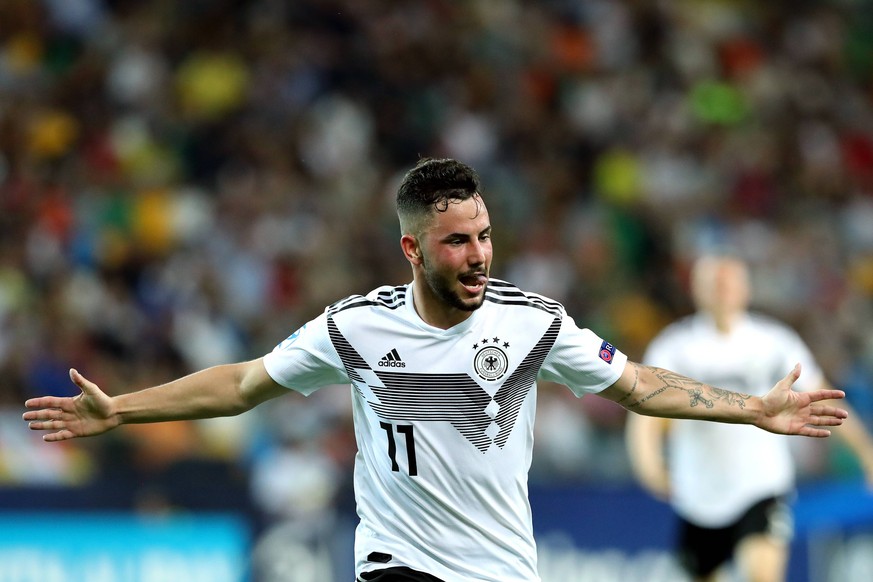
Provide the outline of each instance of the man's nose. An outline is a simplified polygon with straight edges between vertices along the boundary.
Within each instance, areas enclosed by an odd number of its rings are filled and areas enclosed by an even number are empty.
[[[484,264],[486,257],[485,247],[481,241],[476,240],[471,243],[470,252],[468,259],[468,263],[473,264]]]

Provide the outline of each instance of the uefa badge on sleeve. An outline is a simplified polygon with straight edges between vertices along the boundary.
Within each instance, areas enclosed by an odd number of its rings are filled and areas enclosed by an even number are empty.
[[[607,363],[611,364],[613,360],[616,349],[615,347],[606,341],[603,341],[600,348],[599,353],[600,358]]]

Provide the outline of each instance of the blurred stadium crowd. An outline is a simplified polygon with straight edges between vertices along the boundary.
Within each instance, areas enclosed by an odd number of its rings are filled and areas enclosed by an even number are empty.
[[[67,370],[74,366],[111,393],[143,388],[210,365],[259,357],[336,299],[411,278],[400,251],[392,197],[399,178],[421,156],[455,156],[479,169],[495,229],[494,275],[562,301],[575,318],[638,360],[648,340],[671,319],[691,311],[685,285],[689,260],[700,252],[729,247],[751,261],[756,308],[781,318],[802,332],[833,381],[848,390],[854,407],[873,419],[873,12],[870,1],[621,0],[296,0],[2,0],[0,12],[0,486],[115,484],[135,507],[158,508],[182,504],[179,487],[234,482],[253,509],[269,519],[310,516],[344,496],[354,451],[346,388],[325,389],[306,399],[293,394],[238,418],[123,428],[98,439],[45,446],[20,420],[24,398],[43,393],[70,394]],[[569,391],[542,386],[533,479],[629,479],[622,439],[623,411],[598,398],[574,399]],[[838,474],[840,456],[822,453],[828,442],[805,455],[801,470],[811,476]]]

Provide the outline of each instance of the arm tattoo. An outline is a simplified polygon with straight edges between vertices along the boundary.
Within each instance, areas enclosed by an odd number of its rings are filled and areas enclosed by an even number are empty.
[[[748,394],[730,391],[711,386],[665,369],[653,367],[647,367],[663,384],[646,395],[630,400],[636,392],[639,378],[639,367],[635,366],[635,377],[632,389],[618,402],[632,410],[640,408],[645,402],[662,394],[669,389],[682,390],[688,394],[690,407],[701,405],[709,409],[713,408],[718,400],[730,405],[745,409],[746,401],[752,397]]]
[[[634,394],[636,392],[639,379],[639,367],[635,365],[633,366],[634,372],[634,379],[633,384],[629,392],[624,396],[618,400],[617,404],[624,406],[625,404]]]

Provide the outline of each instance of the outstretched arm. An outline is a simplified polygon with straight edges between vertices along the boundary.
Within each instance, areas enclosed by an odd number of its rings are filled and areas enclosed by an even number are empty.
[[[762,398],[715,387],[667,370],[629,362],[618,381],[599,394],[634,412],[651,416],[705,420],[739,424],[750,424],[773,433],[820,437],[829,437],[830,431],[823,427],[840,425],[847,416],[846,411],[820,401],[844,398],[844,392],[832,389],[809,392],[797,392],[790,389],[801,373],[799,363]]]
[[[242,413],[267,400],[288,392],[268,375],[261,359],[246,362],[212,367],[162,385],[112,397],[108,395],[74,369],[69,370],[71,379],[82,391],[76,397],[60,397],[48,396],[26,400],[25,405],[29,410],[22,416],[32,430],[49,431],[42,437],[46,441],[59,441],[73,438],[98,435],[125,423],[143,423],[229,416]]]

